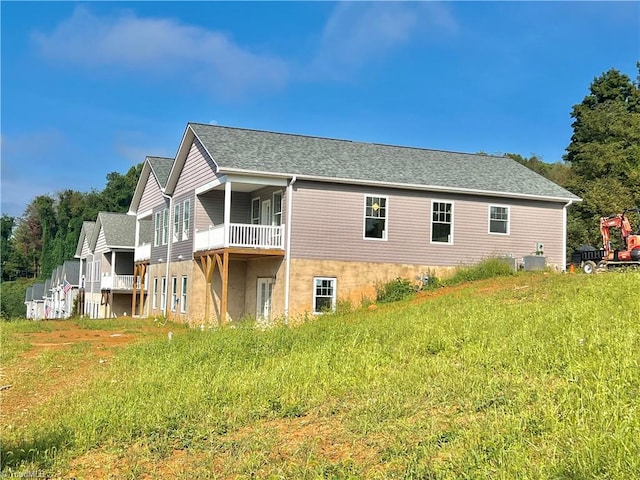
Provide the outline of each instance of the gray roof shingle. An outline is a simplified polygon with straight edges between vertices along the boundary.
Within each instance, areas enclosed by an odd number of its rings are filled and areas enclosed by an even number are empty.
[[[155,157],[147,156],[146,158],[148,161],[152,171],[158,182],[161,188],[165,187],[174,162],[174,158],[160,157]]]
[[[99,212],[96,220],[96,224],[93,230],[90,245],[94,250],[100,230],[104,232],[107,247],[127,247],[134,248],[135,240],[135,229],[136,217],[125,213],[103,212]]]
[[[35,301],[42,301],[44,296],[45,283],[37,283],[32,286],[32,299]]]
[[[79,278],[80,264],[79,260],[66,260],[62,266],[61,277],[61,283],[65,278],[72,286],[78,286]]]
[[[428,188],[522,196],[548,197],[565,200],[580,200],[575,195],[510,158],[490,155],[462,153],[332,139],[191,123],[190,127],[221,170],[244,170],[314,177],[328,181],[344,181],[382,183],[397,186]]]

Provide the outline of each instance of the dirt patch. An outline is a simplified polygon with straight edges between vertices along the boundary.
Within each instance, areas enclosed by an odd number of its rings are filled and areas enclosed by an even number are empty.
[[[4,338],[4,342],[18,341],[28,343],[30,347],[7,365],[2,365],[0,372],[0,386],[4,387],[0,392],[0,427],[10,429],[23,423],[24,419],[58,394],[69,392],[84,385],[93,377],[100,373],[101,367],[106,365],[118,348],[136,341],[143,337],[156,336],[165,336],[170,327],[159,327],[150,323],[143,324],[135,320],[131,330],[125,328],[96,330],[81,327],[73,321],[52,321],[47,323],[54,328],[49,332],[17,333],[8,338]],[[39,364],[42,370],[34,371],[34,364]],[[72,356],[65,356],[65,352],[77,352]]]

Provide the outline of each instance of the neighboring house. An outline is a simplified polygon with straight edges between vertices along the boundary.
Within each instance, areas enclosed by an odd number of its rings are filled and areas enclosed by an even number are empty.
[[[49,279],[45,279],[43,295],[44,319],[49,319],[54,318],[53,307],[53,298],[51,288],[51,278],[47,278]]]
[[[411,279],[497,255],[521,259],[543,246],[547,263],[561,269],[566,265],[566,208],[580,198],[511,159],[503,157],[393,146],[189,123],[186,129],[165,185],[152,177],[151,161],[145,178],[139,180],[129,213],[136,218],[136,252],[146,249],[150,215],[154,232],[147,265],[150,301],[140,311],[197,324],[239,318],[247,315],[264,318],[322,312],[334,308],[339,298],[357,303],[375,296],[375,284],[399,277]]]
[[[61,272],[62,266],[58,265],[52,272],[51,277],[51,314],[50,318],[61,318],[62,305],[61,304],[61,290],[60,286],[61,282]]]
[[[106,318],[126,315],[130,311],[133,286],[134,246],[135,228],[135,218],[123,213],[99,212],[93,226],[83,225],[76,252],[82,264],[87,263],[81,268],[86,268],[84,287],[84,294],[85,314],[92,318]],[[88,230],[91,230],[91,236],[87,237]]]
[[[86,296],[87,288],[91,289],[92,285],[93,263],[93,254],[90,245],[90,240],[96,223],[92,221],[84,221],[82,226],[77,245],[75,257],[79,260],[79,272],[78,283],[79,287],[78,294],[78,313],[80,316],[91,315],[92,311],[88,307]]]
[[[147,156],[145,159],[129,211],[136,218],[133,291],[131,313],[135,316],[149,316],[149,307],[147,295],[148,289],[148,270],[153,252],[157,265],[168,265],[165,261],[167,252],[169,224],[169,201],[163,192],[173,164],[173,158]],[[162,266],[157,266],[154,270],[161,270]]]
[[[25,298],[24,302],[26,311],[25,316],[26,319],[34,319],[33,304],[33,286],[28,286],[25,293]]]
[[[60,291],[60,316],[57,318],[68,318],[72,315],[74,304],[78,296],[80,281],[79,282],[80,260],[66,260],[61,267],[60,276],[60,283],[59,287]]]
[[[45,318],[45,305],[44,307],[45,283],[38,283],[33,285],[32,284],[31,307],[31,314],[30,318],[38,320],[41,320]]]

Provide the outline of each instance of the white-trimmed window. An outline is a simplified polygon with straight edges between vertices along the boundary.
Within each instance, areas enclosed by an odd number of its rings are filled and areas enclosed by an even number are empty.
[[[189,238],[190,220],[190,200],[188,199],[184,201],[183,206],[182,232],[182,240],[186,240]]]
[[[251,223],[254,224],[260,224],[260,198],[253,198],[251,204]]]
[[[489,233],[494,234],[498,234],[509,235],[509,225],[510,209],[508,206],[494,205],[489,205]]]
[[[273,193],[273,215],[272,213],[273,219],[272,224],[278,226],[282,224],[282,195],[283,197],[282,191],[278,191]]]
[[[387,208],[388,198],[384,196],[375,196],[365,195],[365,201],[364,224],[364,238],[387,240]]]
[[[187,278],[188,277],[184,276],[181,279],[181,290],[180,311],[182,313],[186,313],[187,295]]]
[[[431,243],[436,243],[453,244],[453,203],[441,201],[432,201],[431,241]]]
[[[162,245],[166,245],[168,243],[169,221],[169,209],[165,208],[162,213]]]
[[[326,277],[314,277],[313,298],[313,313],[317,314],[335,310],[336,300],[336,278]]]
[[[167,279],[166,277],[162,277],[161,287],[160,306],[163,311],[166,311],[167,287]]]
[[[173,230],[172,232],[173,242],[178,242],[181,238],[181,229],[182,221],[180,209],[180,205],[179,203],[174,205],[173,220]]]
[[[171,311],[176,311],[177,307],[178,298],[177,287],[178,283],[177,282],[177,277],[173,276],[171,280]]]
[[[155,215],[155,224],[154,245],[156,247],[160,245],[161,235],[162,225],[162,221],[161,212],[157,212]]]
[[[157,304],[158,296],[158,278],[154,277],[153,281],[152,300],[152,309],[157,309],[158,303]]]

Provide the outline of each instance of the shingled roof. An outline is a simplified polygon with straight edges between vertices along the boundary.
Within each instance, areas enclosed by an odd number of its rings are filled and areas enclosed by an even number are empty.
[[[45,288],[45,284],[43,283],[37,283],[33,285],[32,286],[32,300],[35,301],[42,301],[44,297]]]
[[[168,181],[172,167],[174,163],[174,158],[147,156],[146,158],[134,192],[128,214],[136,214],[145,188],[147,185],[149,176],[152,175],[156,181],[160,190],[164,190]]]
[[[103,212],[99,212],[97,216],[96,223],[89,243],[92,250],[94,251],[100,230],[104,232],[107,247],[112,248],[116,247],[125,248],[134,248],[135,240],[135,227],[136,217],[123,213]]]
[[[518,197],[532,197],[549,200],[576,201],[580,198],[510,158],[499,156],[463,153],[333,139],[201,124],[189,123],[175,162],[182,161],[190,129],[217,165],[220,173],[255,172],[286,175],[322,181],[385,185],[394,187]],[[176,180],[172,172],[168,187]]]
[[[95,226],[95,222],[91,221],[84,221],[80,233],[76,250],[75,257],[80,258],[82,251],[84,240],[86,237],[89,242],[90,240]]]
[[[74,286],[78,286],[79,282],[80,263],[79,260],[66,260],[63,264],[61,272],[61,282],[66,279],[70,284]]]
[[[156,157],[146,156],[153,173],[156,178],[161,189],[165,187],[174,162],[174,158],[160,157]]]

